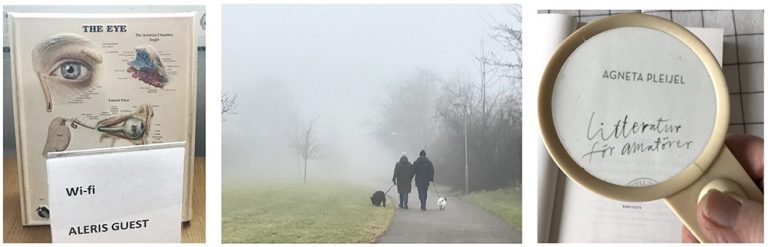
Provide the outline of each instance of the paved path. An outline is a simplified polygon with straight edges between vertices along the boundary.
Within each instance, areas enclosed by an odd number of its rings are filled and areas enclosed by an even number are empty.
[[[438,210],[436,203],[437,197],[431,188],[427,200],[427,211],[421,211],[417,192],[414,186],[413,193],[409,194],[409,210],[397,208],[399,202],[397,193],[390,192],[388,203],[395,205],[395,213],[393,221],[388,230],[376,242],[381,243],[521,243],[521,233],[498,217],[478,207],[454,197],[449,197],[446,210]]]

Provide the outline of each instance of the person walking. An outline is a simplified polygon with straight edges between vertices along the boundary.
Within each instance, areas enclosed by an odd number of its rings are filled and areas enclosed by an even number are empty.
[[[418,193],[422,211],[426,210],[426,202],[429,184],[434,180],[434,168],[432,163],[426,156],[425,150],[421,150],[419,154],[419,158],[413,163],[413,168],[415,175],[415,181]]]
[[[413,167],[409,161],[405,152],[403,152],[399,161],[396,163],[392,180],[397,187],[400,198],[400,202],[399,207],[404,209],[408,209],[408,195],[411,191],[411,185],[414,174]]]

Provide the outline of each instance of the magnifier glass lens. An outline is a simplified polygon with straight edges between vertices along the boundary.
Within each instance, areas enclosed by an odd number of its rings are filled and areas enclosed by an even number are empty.
[[[717,104],[713,82],[702,61],[685,43],[671,35],[654,29],[642,27],[621,27],[602,32],[585,41],[566,60],[560,70],[553,88],[552,101],[552,113],[556,132],[568,154],[580,166],[597,178],[616,185],[637,187],[648,186],[668,180],[678,174],[694,162],[701,153],[712,135],[717,111]]]

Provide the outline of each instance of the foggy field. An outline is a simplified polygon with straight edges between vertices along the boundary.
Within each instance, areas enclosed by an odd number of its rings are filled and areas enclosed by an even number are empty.
[[[258,186],[224,186],[222,198],[222,242],[227,243],[370,243],[387,229],[393,216],[395,203],[391,197],[387,198],[387,208],[371,206],[370,197],[373,190],[340,184],[292,184],[272,185],[262,184]]]
[[[481,215],[476,226],[482,229],[487,222],[499,225],[507,232],[520,225],[520,192],[504,190],[487,193],[522,181],[522,13],[519,5],[509,4],[483,5],[406,5],[227,5],[222,9],[222,43],[222,193],[223,241],[227,243],[302,242],[369,243],[385,231],[391,220],[422,212],[393,210],[397,189],[389,190],[388,208],[372,207],[369,198],[375,190],[385,191],[391,186],[395,165],[403,156],[411,164],[423,154],[433,164],[435,186],[428,192],[457,197],[468,192],[479,192],[469,197],[486,210],[461,202],[471,212],[451,211],[463,217],[445,217],[428,223],[437,227],[408,231],[438,242],[444,229],[460,229],[476,215]],[[460,230],[450,238],[456,242],[474,241]],[[410,197],[418,204],[415,186]],[[506,223],[488,211],[506,218]],[[416,221],[428,218],[409,217]],[[432,207],[437,198],[430,197]]]
[[[506,222],[519,230],[522,230],[522,202],[521,191],[511,187],[507,187],[493,191],[488,191],[474,192],[461,198],[466,201],[478,206],[502,218]]]

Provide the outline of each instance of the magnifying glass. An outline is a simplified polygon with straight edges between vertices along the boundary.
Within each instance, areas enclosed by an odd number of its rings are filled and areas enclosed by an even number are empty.
[[[669,206],[700,242],[708,242],[697,222],[696,211],[699,199],[713,188],[741,198],[762,202],[763,194],[723,143],[729,122],[729,96],[724,75],[716,59],[702,42],[685,28],[659,17],[642,14],[623,14],[603,18],[585,25],[567,38],[554,53],[545,69],[539,91],[539,122],[543,140],[550,154],[563,172],[575,182],[600,195],[622,201],[648,201],[664,198]]]

